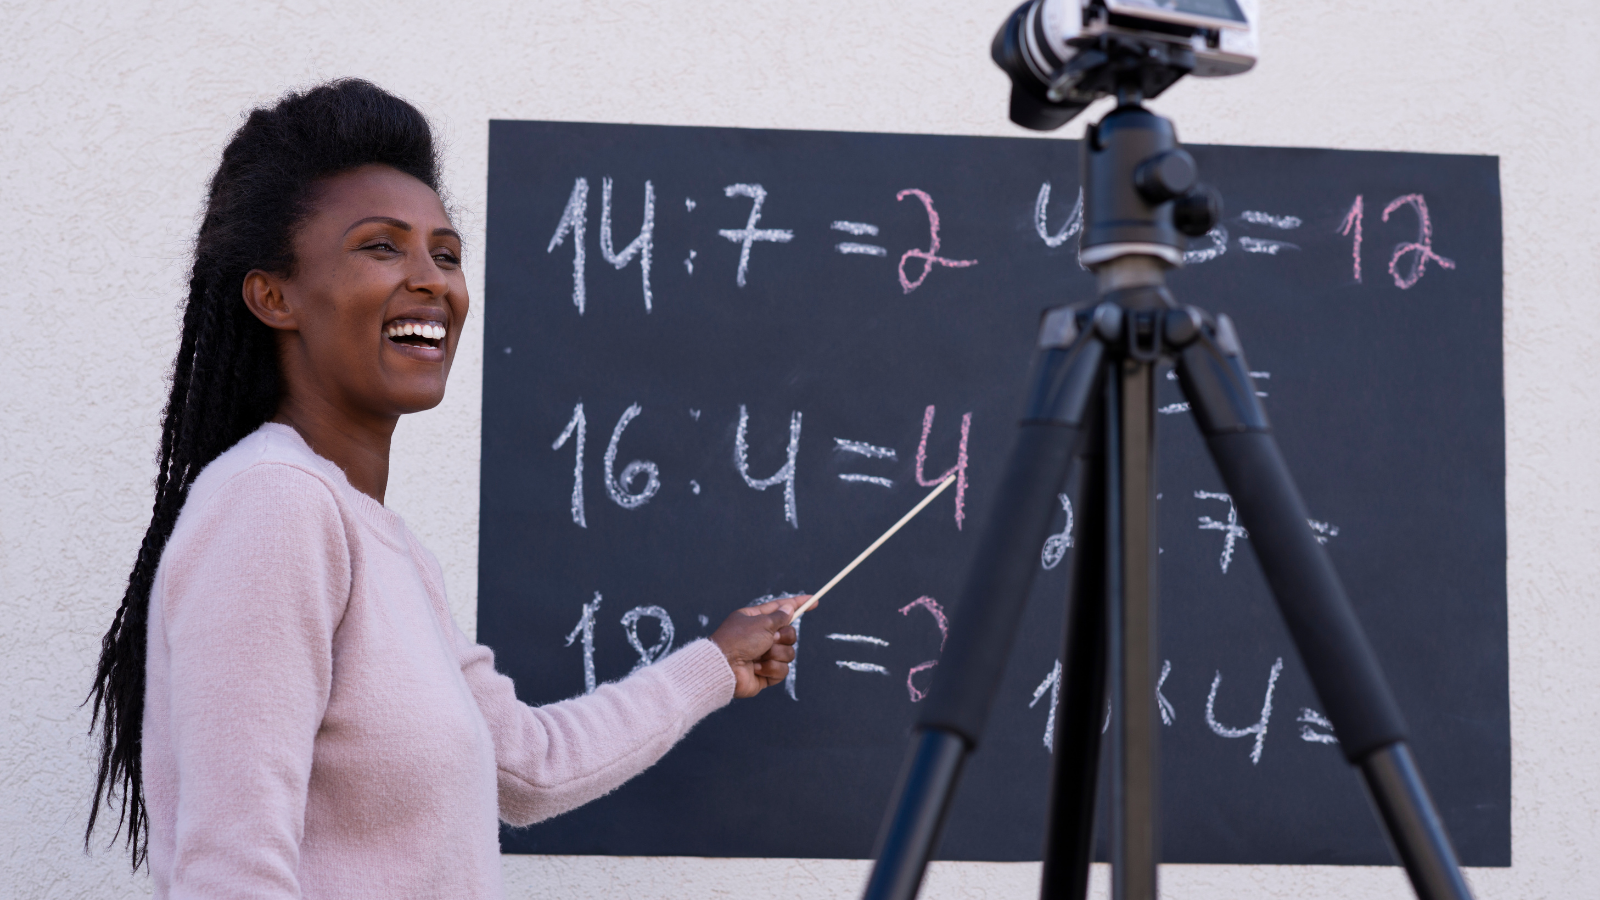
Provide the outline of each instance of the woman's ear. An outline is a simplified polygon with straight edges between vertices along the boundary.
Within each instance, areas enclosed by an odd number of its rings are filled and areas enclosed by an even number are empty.
[[[247,273],[243,281],[242,290],[244,302],[252,313],[267,326],[276,330],[291,331],[298,330],[297,318],[287,301],[282,286],[282,278],[256,268]]]

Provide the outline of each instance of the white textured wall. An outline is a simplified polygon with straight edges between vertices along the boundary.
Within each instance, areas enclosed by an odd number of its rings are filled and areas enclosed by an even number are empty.
[[[164,374],[174,349],[187,254],[206,177],[241,112],[289,87],[344,74],[364,75],[412,99],[435,118],[448,142],[448,180],[471,246],[483,246],[487,120],[494,117],[823,129],[1015,134],[1004,120],[1006,81],[987,61],[987,41],[1013,1],[520,0],[489,4],[377,0],[183,3],[0,2],[0,322],[8,333],[0,358],[0,897],[111,898],[148,892],[117,852],[82,853],[80,836],[90,789],[88,718],[78,705],[147,518]],[[1593,586],[1600,575],[1600,481],[1595,297],[1600,280],[1592,219],[1600,205],[1600,63],[1592,45],[1600,23],[1594,0],[1265,1],[1264,60],[1253,74],[1218,82],[1185,82],[1156,104],[1190,141],[1499,154],[1503,179],[1514,867],[1470,872],[1481,898],[1600,897],[1600,609]],[[481,319],[471,319],[446,404],[401,426],[390,499],[444,562],[458,619],[471,630],[475,607]],[[866,869],[852,862],[506,857],[511,897],[834,897],[855,894]],[[1176,866],[1163,870],[1167,896],[1200,900],[1406,896],[1397,869]],[[1036,865],[939,864],[930,877],[929,897],[1026,897],[1035,893]],[[482,287],[481,261],[468,255],[472,285]]]

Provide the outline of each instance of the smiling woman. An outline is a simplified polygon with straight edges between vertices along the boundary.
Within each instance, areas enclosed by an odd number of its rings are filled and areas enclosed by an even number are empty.
[[[608,792],[656,761],[704,715],[784,679],[795,638],[788,616],[805,596],[736,611],[713,633],[619,682],[542,709],[521,704],[487,649],[470,641],[451,621],[438,563],[384,503],[391,436],[400,417],[440,403],[468,308],[460,240],[438,195],[437,165],[429,125],[411,105],[362,80],[342,80],[294,94],[252,113],[224,150],[201,225],[160,445],[154,511],[119,608],[105,637],[92,696],[102,753],[86,842],[103,807],[120,800],[119,823],[136,869],[148,859],[156,897],[499,897],[498,819],[521,825],[558,814]]]
[[[294,426],[318,452],[339,464],[356,488],[382,502],[387,481],[388,439],[399,416],[432,408],[442,400],[460,329],[469,307],[461,260],[461,242],[433,186],[392,166],[374,162],[319,179],[308,198],[315,212],[296,229],[292,242],[295,268],[288,274],[255,269],[244,275],[242,290],[245,306],[275,333],[286,392],[273,421]]]

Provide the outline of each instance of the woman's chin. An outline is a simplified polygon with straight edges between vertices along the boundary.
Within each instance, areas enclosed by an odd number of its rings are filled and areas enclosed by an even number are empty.
[[[401,415],[423,412],[437,407],[445,397],[445,383],[441,378],[431,383],[407,385],[392,393],[389,406]]]

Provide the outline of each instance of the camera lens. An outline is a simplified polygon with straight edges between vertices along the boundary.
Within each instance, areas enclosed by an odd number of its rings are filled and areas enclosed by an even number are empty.
[[[1060,66],[1060,60],[1039,58],[1039,54],[1048,52],[1048,45],[1041,40],[1029,41],[1025,28],[1038,28],[1036,6],[1044,0],[1031,0],[1017,8],[997,32],[991,47],[991,55],[994,61],[1012,80],[1009,116],[1014,123],[1033,130],[1046,131],[1061,127],[1086,108],[1087,104],[1051,101],[1047,96],[1048,84],[1041,72],[1053,72]]]

